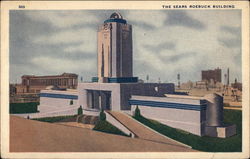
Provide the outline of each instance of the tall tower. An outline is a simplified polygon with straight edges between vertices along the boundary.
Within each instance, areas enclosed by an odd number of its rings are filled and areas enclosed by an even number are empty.
[[[125,20],[120,13],[116,12],[111,14],[110,18],[104,21],[104,23],[99,27],[98,32],[98,82],[102,82],[123,81],[133,81],[133,58],[132,53],[133,55],[132,46],[132,26],[128,24],[126,20]]]

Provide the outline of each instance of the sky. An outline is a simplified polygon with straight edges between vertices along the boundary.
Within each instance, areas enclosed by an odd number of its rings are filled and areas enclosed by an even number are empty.
[[[194,81],[201,81],[201,70],[214,69],[218,67],[222,69],[222,81],[227,68],[229,67],[230,71],[230,81],[233,82],[235,78],[242,81],[241,53],[241,10],[114,10],[59,10],[53,11],[39,10],[41,11],[33,10],[26,11],[18,10],[12,10],[10,13],[10,83],[20,83],[22,75],[58,75],[65,72],[78,74],[80,79],[81,75],[84,81],[90,81],[92,77],[97,76],[97,29],[113,12],[118,11],[128,23],[132,25],[133,31],[133,68],[134,76],[144,80],[149,74],[149,81],[156,82],[160,79],[161,82],[170,82],[177,83],[177,74],[180,73],[181,82]]]

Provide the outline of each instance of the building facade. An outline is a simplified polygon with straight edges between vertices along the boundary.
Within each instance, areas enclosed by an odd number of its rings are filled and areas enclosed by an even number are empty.
[[[224,138],[231,136],[236,134],[236,125],[228,125],[223,123],[223,97],[217,94],[208,94],[203,97],[199,97],[180,95],[176,95],[166,94],[166,97],[132,96],[129,101],[131,108],[132,113],[134,113],[137,106],[140,110],[140,113],[145,117],[156,120],[171,127],[183,130],[199,136],[208,136]]]
[[[21,84],[19,84],[15,85],[16,89],[15,88],[16,94],[31,93],[38,93],[42,90],[46,88],[48,86],[52,86],[50,85],[56,86],[59,88],[64,89],[68,88],[72,89],[76,89],[77,88],[78,80],[78,76],[77,74],[67,73],[63,73],[62,75],[48,76],[41,76],[27,75],[21,76],[22,80]]]
[[[213,70],[202,70],[202,74],[201,72],[202,77],[202,81],[205,81],[210,82],[212,79],[215,83],[217,82],[221,82],[221,69],[217,68]]]
[[[133,76],[133,66],[132,35],[132,26],[124,19],[120,13],[115,12],[111,15],[109,19],[105,20],[103,24],[99,26],[98,33],[98,82],[107,82],[111,83],[112,81],[125,80],[131,80]]]
[[[167,95],[167,97],[157,97],[137,96],[133,96],[129,101],[132,106],[131,111],[134,112],[137,106],[140,110],[140,112],[144,117],[156,120],[171,127],[183,130],[201,136],[205,135],[206,112],[206,100],[199,98],[184,98],[187,96],[179,95]]]
[[[231,83],[231,87],[240,91],[242,91],[242,83],[236,81],[238,80],[236,78],[234,83]]]
[[[104,110],[123,111],[130,110],[130,106],[129,101],[132,95],[136,95],[153,96],[163,97],[165,93],[174,93],[174,84],[168,83],[113,83],[81,83],[78,87],[79,104],[83,107],[83,108],[86,114],[89,111],[99,111],[103,109]]]
[[[52,109],[51,114],[61,112],[62,115],[76,114],[78,108],[82,107],[84,115],[98,116],[101,110],[108,112],[115,111],[132,114],[138,106],[142,115],[148,118],[156,120],[171,127],[179,129],[201,136],[207,135],[217,137],[225,137],[230,136],[236,133],[236,126],[231,127],[223,125],[223,97],[215,94],[209,95],[205,97],[194,97],[179,95],[168,95],[175,93],[175,88],[173,83],[140,83],[136,77],[133,77],[132,52],[132,26],[127,24],[126,20],[120,14],[115,12],[101,26],[98,31],[98,77],[94,77],[91,83],[79,83],[76,92],[57,90],[42,91],[40,95],[40,103],[39,110],[45,110]],[[209,71],[204,73],[204,80],[213,78],[216,81],[220,82],[221,80],[217,74],[222,72],[216,69],[216,73]],[[123,125],[117,120],[115,120],[116,126]]]
[[[132,26],[127,23],[120,13],[115,12],[100,26],[97,32],[98,34],[98,77],[93,79],[93,83],[83,83],[79,84],[78,88],[79,96],[79,102],[82,106],[86,114],[92,111],[100,111],[101,109],[108,110],[121,111],[126,110],[130,110],[130,106],[128,102],[132,95],[162,96],[164,96],[164,93],[174,93],[174,84],[170,83],[162,83],[164,84],[156,83],[139,83],[137,77],[133,77],[133,62],[132,39]]]

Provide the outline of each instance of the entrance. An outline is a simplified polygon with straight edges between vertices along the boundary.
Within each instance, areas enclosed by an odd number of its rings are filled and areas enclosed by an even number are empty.
[[[100,105],[103,110],[111,110],[111,91],[101,91],[101,96],[100,94],[101,100]]]
[[[100,109],[107,110],[111,110],[112,105],[111,96],[111,91],[107,91],[91,90],[87,90],[87,107],[91,109],[95,109],[102,110]]]

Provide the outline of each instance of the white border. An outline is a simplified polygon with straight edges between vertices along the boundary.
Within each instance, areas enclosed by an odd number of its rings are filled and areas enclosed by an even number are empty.
[[[137,158],[249,158],[249,2],[247,1],[197,1],[177,1],[166,2],[155,1],[157,2],[149,1],[144,2],[142,1],[103,1],[105,2],[99,1],[92,2],[84,1],[83,2],[77,1],[70,2],[68,1],[52,1],[48,2],[34,1],[2,1],[1,4],[1,140],[1,157],[6,158],[132,158],[130,157]],[[236,9],[242,9],[242,50],[243,90],[243,130],[242,128],[243,136],[242,142],[243,146],[243,153],[208,153],[204,152],[200,153],[195,152],[195,153],[170,152],[166,153],[165,152],[157,153],[146,152],[140,153],[88,153],[8,153],[9,143],[9,116],[8,111],[9,99],[8,95],[9,85],[9,37],[9,16],[8,12],[12,9],[17,10],[24,10],[17,7],[20,5],[25,5],[25,10],[67,10],[92,9],[142,9],[140,10],[163,9],[161,5],[170,5],[168,4],[174,5],[175,4],[179,5],[188,4],[197,5],[201,4],[214,5],[235,5]]]

